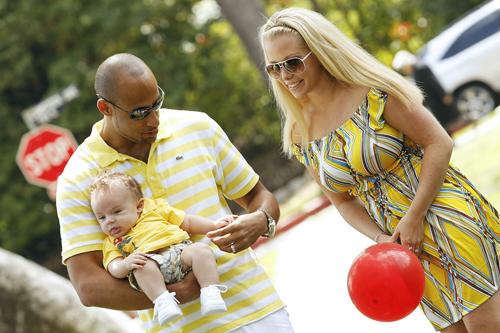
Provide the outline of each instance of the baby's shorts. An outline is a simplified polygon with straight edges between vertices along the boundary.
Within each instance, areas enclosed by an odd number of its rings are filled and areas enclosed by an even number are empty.
[[[165,283],[168,284],[179,282],[192,270],[189,268],[184,271],[182,269],[181,252],[188,246],[192,244],[190,240],[186,240],[181,243],[169,246],[166,250],[160,253],[149,253],[145,255],[156,262],[164,278]],[[139,286],[132,271],[128,275],[129,283],[135,290],[141,291]]]

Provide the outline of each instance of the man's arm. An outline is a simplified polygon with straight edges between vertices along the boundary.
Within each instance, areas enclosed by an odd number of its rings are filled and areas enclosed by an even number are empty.
[[[93,306],[121,310],[138,310],[151,308],[152,304],[145,294],[134,290],[129,284],[126,279],[117,279],[112,277],[102,266],[102,251],[93,251],[76,255],[67,259],[67,266],[70,279],[83,305],[88,306]],[[181,282],[174,284],[168,286],[168,290],[176,292],[176,298],[183,303],[196,299],[199,295],[199,287],[195,280],[194,275],[190,272]]]
[[[94,306],[114,309],[119,310],[133,310],[144,309],[152,307],[151,301],[143,294],[132,289],[127,280],[113,278],[102,266],[102,254],[99,250],[76,255],[67,259],[67,266],[70,279],[82,303],[86,306]]]
[[[232,252],[231,244],[237,252],[249,247],[261,236],[267,232],[268,224],[266,214],[259,209],[262,209],[278,221],[280,213],[278,202],[272,193],[259,181],[247,194],[240,198],[235,200],[238,204],[248,212],[249,214],[241,215],[232,223],[227,226],[208,233],[207,236],[223,251]]]

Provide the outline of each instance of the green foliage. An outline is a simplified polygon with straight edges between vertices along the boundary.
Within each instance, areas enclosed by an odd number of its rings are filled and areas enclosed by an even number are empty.
[[[320,12],[332,21],[345,33],[387,65],[391,63],[393,54],[399,50],[404,49],[415,52],[428,40],[440,32],[450,22],[484,1],[480,0],[386,0],[382,1],[364,0],[338,0],[334,1],[326,0],[266,0],[271,13],[284,7],[296,6],[309,8]]]
[[[131,52],[142,58],[152,69],[167,94],[166,107],[200,110],[206,112],[218,121],[245,155],[251,159],[271,150],[276,151],[279,146],[279,119],[267,86],[249,58],[229,23],[218,16],[198,24],[192,9],[198,0],[139,0],[131,1],[109,0],[24,0],[16,1],[0,0],[0,144],[3,157],[0,161],[0,186],[3,194],[0,198],[0,246],[57,269],[57,264],[47,264],[60,254],[59,227],[54,205],[48,198],[45,189],[27,184],[15,162],[16,152],[21,136],[28,131],[21,117],[21,111],[35,104],[70,84],[77,84],[81,95],[67,105],[59,118],[53,122],[72,131],[80,143],[89,133],[91,124],[100,118],[95,106],[93,86],[94,75],[98,65],[107,57],[117,52]],[[267,0],[264,3],[269,14],[284,6],[308,6],[321,11],[343,30],[386,63],[390,62],[393,53],[402,47],[415,51],[447,23],[480,1],[458,0],[415,1],[389,0],[381,1],[363,0],[313,1]],[[401,32],[400,27],[407,27],[407,33]]]
[[[131,52],[142,58],[152,68],[160,84],[167,93],[166,107],[202,110],[218,120],[243,150],[250,155],[269,142],[278,143],[279,126],[278,119],[264,82],[249,60],[229,24],[218,17],[201,25],[195,24],[192,6],[198,2],[194,0],[171,1],[149,0],[138,1],[54,0],[46,1],[24,0],[20,1],[0,1],[0,103],[0,142],[4,156],[1,161],[0,185],[3,193],[0,202],[3,214],[0,218],[0,246],[39,262],[45,262],[60,253],[59,228],[54,205],[48,198],[45,190],[28,184],[14,161],[21,136],[28,131],[22,120],[21,111],[73,83],[79,87],[81,95],[67,105],[59,118],[52,122],[71,130],[80,143],[89,133],[91,124],[100,118],[95,106],[93,87],[94,74],[97,67],[106,57],[119,52]]]
[[[237,37],[225,21],[217,21],[207,27],[206,31],[200,32],[196,38],[204,44],[197,45],[190,55],[189,61],[191,65],[190,86],[185,91],[185,96],[183,105],[189,109],[204,110],[214,117],[233,139],[233,142],[249,156],[259,150],[262,146],[270,141],[279,142],[279,123],[272,99],[260,75],[248,58]]]
[[[191,8],[195,1],[135,1],[125,2],[116,0],[98,1],[93,0],[69,1],[54,0],[41,2],[32,0],[0,2],[0,78],[0,112],[1,124],[0,139],[3,155],[1,162],[0,184],[3,194],[0,201],[3,214],[0,219],[0,246],[41,262],[60,252],[58,224],[53,203],[49,200],[44,189],[27,184],[15,163],[16,150],[21,136],[28,131],[21,118],[21,111],[72,83],[79,87],[81,96],[67,105],[60,118],[53,122],[71,130],[80,143],[88,134],[91,124],[100,117],[95,107],[93,81],[96,68],[108,55],[119,52],[135,53],[149,63],[167,91],[179,91],[174,87],[183,86],[187,78],[183,72],[176,69],[189,66],[179,45],[185,40],[193,40],[196,29],[186,20],[192,15]],[[183,97],[179,93],[169,97],[179,104]]]

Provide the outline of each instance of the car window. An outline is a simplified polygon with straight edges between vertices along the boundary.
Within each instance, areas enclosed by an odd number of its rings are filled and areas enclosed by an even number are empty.
[[[488,37],[495,33],[500,31],[500,9],[499,9],[483,18],[460,35],[450,47],[447,52],[443,55],[442,59],[449,58]]]

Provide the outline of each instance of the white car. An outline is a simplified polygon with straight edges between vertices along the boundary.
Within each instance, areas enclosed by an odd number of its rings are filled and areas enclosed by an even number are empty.
[[[453,96],[458,111],[468,119],[476,119],[495,108],[500,103],[500,0],[493,0],[473,10],[446,28],[438,35],[429,41],[417,55],[420,61],[429,67],[446,93]]]

